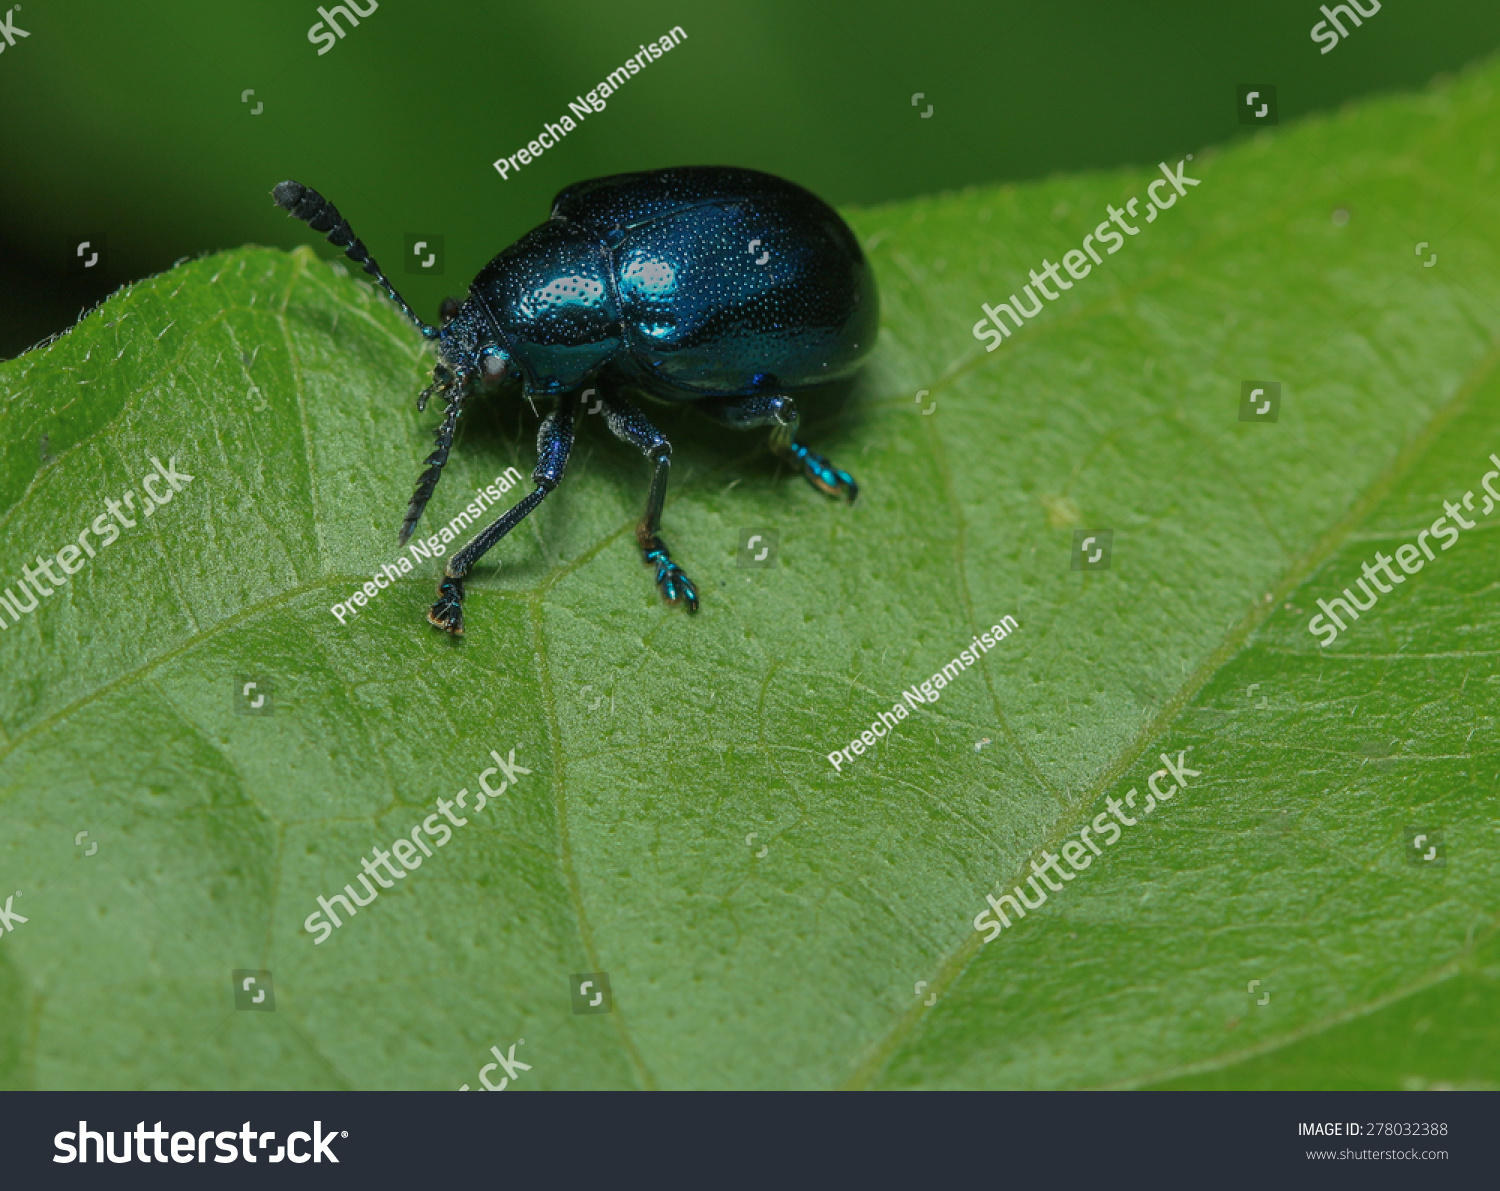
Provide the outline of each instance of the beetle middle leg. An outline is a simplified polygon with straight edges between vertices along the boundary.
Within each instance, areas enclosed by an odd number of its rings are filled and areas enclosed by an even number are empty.
[[[558,406],[544,420],[538,434],[538,463],[532,476],[536,489],[483,530],[447,563],[438,591],[440,597],[428,611],[428,620],[435,626],[455,635],[463,634],[462,602],[464,597],[464,581],[475,562],[534,510],[561,480],[574,439],[577,396],[569,394],[559,399]]]
[[[617,438],[636,447],[653,463],[653,474],[645,512],[637,527],[636,536],[645,564],[657,566],[656,582],[664,597],[671,602],[684,602],[690,614],[699,608],[696,587],[671,557],[659,534],[672,452],[671,444],[633,404],[618,398],[602,398],[605,422]]]
[[[795,440],[799,417],[793,398],[783,395],[707,400],[697,403],[697,407],[713,419],[739,430],[771,425],[770,447],[777,456],[801,468],[806,479],[822,492],[832,496],[845,495],[851,502],[858,496],[858,485],[850,474],[836,467],[826,458],[812,451]]]

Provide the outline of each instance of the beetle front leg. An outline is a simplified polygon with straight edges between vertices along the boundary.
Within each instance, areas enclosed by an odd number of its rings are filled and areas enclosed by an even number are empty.
[[[653,474],[645,512],[637,528],[636,536],[645,564],[656,566],[656,582],[665,599],[672,603],[683,602],[691,614],[699,608],[696,587],[671,557],[659,534],[671,459],[671,444],[644,416],[633,404],[619,399],[603,398],[605,422],[616,437],[636,447],[653,462]]]
[[[801,468],[806,479],[822,492],[834,496],[845,495],[851,503],[858,495],[858,485],[850,474],[836,467],[827,459],[794,440],[800,417],[791,397],[778,395],[701,402],[700,406],[707,415],[738,430],[771,425],[770,447],[777,456]]]
[[[467,378],[461,378],[451,382],[447,394],[447,407],[444,418],[435,432],[435,448],[425,461],[427,467],[421,475],[411,498],[398,535],[398,544],[405,545],[432,496],[438,483],[451,449],[458,421],[463,411],[469,385]],[[427,399],[434,389],[441,386],[437,381],[418,397],[418,410],[425,409]]]
[[[481,532],[446,564],[443,580],[438,587],[439,597],[427,613],[430,624],[454,635],[463,635],[462,603],[464,596],[464,580],[475,563],[539,505],[561,480],[573,442],[577,399],[574,394],[560,398],[558,407],[543,420],[538,437],[538,463],[532,476],[537,488]]]

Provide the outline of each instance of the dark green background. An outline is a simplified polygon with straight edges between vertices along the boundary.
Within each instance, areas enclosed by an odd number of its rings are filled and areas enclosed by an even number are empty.
[[[676,164],[725,163],[771,170],[805,184],[836,204],[868,204],[970,184],[1156,160],[1242,135],[1233,103],[1236,83],[1276,84],[1282,121],[1371,92],[1413,86],[1500,46],[1500,6],[1489,0],[1391,2],[1327,56],[1308,34],[1322,14],[1307,0],[1227,4],[1163,2],[822,3],[770,0],[697,6],[674,3],[531,5],[388,0],[323,57],[306,37],[319,7],[308,0],[210,4],[25,0],[14,22],[32,35],[0,55],[0,355],[12,355],[61,326],[121,282],[169,267],[176,258],[253,241],[290,246],[313,238],[271,206],[269,188],[292,176],[329,195],[427,318],[495,252],[542,219],[556,190],[583,177]],[[489,163],[516,150],[633,52],[678,24],[688,40],[641,73],[544,158],[503,182]],[[446,236],[446,276],[406,277],[400,263],[405,233]],[[107,237],[107,273],[70,279],[64,263],[79,239]],[[935,114],[922,120],[910,99],[919,90]]]

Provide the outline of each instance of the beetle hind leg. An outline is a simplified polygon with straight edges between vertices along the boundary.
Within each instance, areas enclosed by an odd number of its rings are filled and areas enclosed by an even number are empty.
[[[780,395],[755,397],[714,403],[704,402],[702,408],[712,418],[739,430],[771,425],[770,445],[772,452],[782,459],[801,469],[804,476],[814,487],[830,496],[843,496],[852,502],[858,495],[858,484],[849,473],[837,467],[828,460],[795,440],[800,417],[791,397]]]
[[[606,423],[616,437],[636,447],[653,463],[653,471],[646,509],[637,527],[636,536],[644,564],[656,567],[655,581],[664,598],[671,603],[683,603],[690,614],[697,611],[699,602],[696,587],[671,556],[660,535],[660,525],[671,461],[671,444],[634,405],[620,399],[604,398],[603,403]]]

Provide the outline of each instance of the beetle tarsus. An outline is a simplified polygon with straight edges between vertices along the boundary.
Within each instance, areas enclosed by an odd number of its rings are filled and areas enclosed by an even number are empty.
[[[656,582],[664,598],[671,603],[683,603],[690,614],[698,610],[699,603],[696,587],[676,562],[671,559],[669,553],[659,537],[655,537],[649,546],[643,543],[643,562],[647,565],[653,565],[657,567]]]
[[[464,631],[463,622],[462,603],[464,595],[464,584],[462,579],[446,576],[439,585],[439,599],[432,605],[427,614],[428,621],[436,627],[456,636],[462,636]]]
[[[826,458],[797,443],[791,443],[788,456],[802,465],[804,475],[814,487],[830,496],[844,496],[852,503],[858,496],[858,484],[849,473],[836,467]]]
[[[814,487],[830,496],[845,496],[852,503],[858,496],[858,485],[850,474],[836,467],[827,459],[794,440],[800,419],[794,403],[790,397],[781,396],[770,399],[767,420],[775,420],[770,442],[772,451],[779,457],[802,468],[804,476]]]

